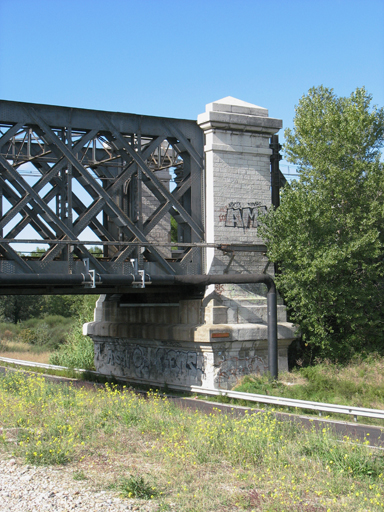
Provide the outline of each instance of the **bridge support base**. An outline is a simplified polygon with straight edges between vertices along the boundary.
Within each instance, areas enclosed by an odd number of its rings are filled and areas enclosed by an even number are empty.
[[[259,231],[259,220],[271,205],[270,139],[282,126],[282,120],[270,118],[267,109],[231,97],[227,97],[207,105],[204,113],[198,116],[198,124],[204,133],[205,171],[204,209],[205,241],[213,245],[204,251],[202,274],[225,279],[210,282],[199,296],[187,292],[182,295],[182,282],[151,294],[147,289],[141,295],[132,293],[124,305],[124,297],[104,296],[97,304],[95,322],[86,325],[85,331],[95,342],[95,366],[101,373],[123,377],[133,381],[158,386],[168,386],[183,389],[194,386],[212,389],[229,389],[239,382],[245,374],[262,374],[270,367],[274,378],[278,371],[287,370],[287,349],[296,332],[294,326],[286,321],[285,307],[281,305],[277,307],[277,335],[278,343],[277,366],[275,346],[268,361],[268,329],[266,284],[247,280],[247,276],[264,274],[273,277],[274,271],[267,258],[264,242]],[[197,188],[191,196],[183,195],[183,205],[197,211],[194,205],[200,203],[202,193]],[[186,226],[182,242],[190,235],[191,243],[200,241],[198,234]],[[189,278],[198,273],[190,266],[182,271]],[[235,279],[244,278],[241,284]],[[271,339],[276,340],[275,331]]]
[[[95,347],[95,363],[97,371],[105,375],[121,377],[133,382],[162,387],[167,386],[178,389],[189,389],[192,385],[210,389],[232,389],[246,374],[264,374],[268,369],[268,351],[266,318],[267,308],[265,298],[256,299],[252,302],[239,301],[226,307],[217,299],[203,299],[181,300],[176,303],[155,303],[160,297],[146,297],[146,302],[126,305],[120,298],[102,295],[97,303],[95,311],[95,321],[84,325],[84,333],[93,339]],[[278,359],[279,371],[288,370],[287,349],[295,335],[295,327],[286,322],[284,306],[278,306]]]

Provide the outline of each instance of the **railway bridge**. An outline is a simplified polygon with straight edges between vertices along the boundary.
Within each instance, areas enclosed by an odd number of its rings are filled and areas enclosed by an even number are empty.
[[[187,389],[193,386],[215,389],[229,389],[245,374],[266,372],[275,358],[274,371],[287,368],[287,349],[295,335],[295,327],[287,322],[284,305],[271,306],[274,269],[266,257],[266,248],[258,232],[259,217],[273,204],[278,206],[280,184],[284,178],[280,173],[277,134],[282,125],[281,120],[268,117],[268,110],[231,97],[208,104],[195,121],[4,101],[0,101],[0,294],[98,294],[94,320],[84,326],[84,332],[94,340],[96,370],[138,382]],[[270,311],[274,314],[277,353],[268,352],[268,337],[271,333]]]

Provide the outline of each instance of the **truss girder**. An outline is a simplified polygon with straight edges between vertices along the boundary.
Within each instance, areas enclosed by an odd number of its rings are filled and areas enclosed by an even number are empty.
[[[164,231],[164,242],[170,241],[164,225],[170,224],[170,215],[190,227],[193,241],[204,241],[203,210],[203,194],[194,194],[194,184],[203,177],[203,134],[195,122],[190,121],[12,102],[0,101],[0,235],[0,258],[14,261],[16,272],[30,273],[35,271],[27,258],[13,249],[9,241],[21,236],[25,229],[31,226],[49,247],[39,260],[45,264],[52,264],[58,259],[68,261],[68,273],[72,272],[73,257],[89,258],[94,269],[103,273],[113,272],[113,265],[107,265],[107,261],[123,264],[138,247],[129,243],[143,242],[151,261],[155,261],[160,273],[175,274],[175,267],[155,242]],[[95,258],[81,241],[87,227],[95,235],[95,244],[109,243],[102,261]],[[157,173],[171,168],[178,169],[178,182],[172,191]],[[140,216],[132,212],[140,204]],[[146,194],[145,214],[142,193]],[[34,182],[24,175],[29,172]]]
[[[197,234],[201,237],[203,233],[203,228],[195,223],[195,222],[181,204],[176,201],[172,195],[164,186],[156,176],[149,168],[139,153],[136,153],[124,139],[119,132],[115,130],[112,124],[110,124],[112,133],[118,142],[117,149],[129,154],[137,163],[148,178],[154,185],[160,194],[169,201],[172,206],[178,210],[184,221],[188,223],[196,234]]]

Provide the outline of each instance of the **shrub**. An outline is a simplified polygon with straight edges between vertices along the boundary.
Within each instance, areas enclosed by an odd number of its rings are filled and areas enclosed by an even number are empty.
[[[10,323],[6,322],[1,322],[0,325],[0,340],[4,339],[5,340],[11,340],[17,337],[18,334],[20,330],[20,324],[15,325],[15,324]]]
[[[49,360],[51,364],[69,367],[72,368],[78,368],[91,370],[95,368],[94,363],[94,348],[93,341],[88,337],[82,335],[82,321],[79,321],[69,335],[66,343],[60,346],[58,350],[51,355]]]
[[[82,335],[82,325],[92,319],[96,300],[98,299],[98,296],[83,296],[76,302],[78,306],[76,323],[69,335],[65,344],[61,345],[57,351],[50,356],[50,363],[57,365],[90,370],[94,369],[94,347],[93,342],[89,337]]]
[[[65,343],[74,324],[74,319],[62,317],[58,315],[52,315],[44,318],[45,319],[33,318],[26,321],[21,324],[21,329],[17,337],[18,341],[39,347],[46,350],[55,350],[61,345]]]

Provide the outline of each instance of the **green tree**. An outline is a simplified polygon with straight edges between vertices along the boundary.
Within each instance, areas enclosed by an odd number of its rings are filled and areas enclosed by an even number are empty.
[[[43,302],[43,297],[34,295],[9,295],[5,296],[0,296],[0,317],[5,321],[16,324],[32,317],[39,317],[41,313],[41,309]]]
[[[89,252],[95,256],[96,258],[100,258],[103,257],[103,250],[101,247],[97,246],[93,246],[89,248]]]
[[[42,316],[55,315],[59,315],[63,317],[70,317],[75,316],[76,308],[75,302],[76,302],[78,296],[64,295],[44,295],[43,298],[43,302],[41,308],[41,312]]]
[[[282,192],[280,208],[269,211],[265,219],[263,233],[267,240],[269,258],[279,264],[280,273],[275,279],[292,313],[291,319],[300,326],[304,340],[322,355],[334,359],[348,359],[355,351],[384,350],[384,175],[380,149],[383,145],[384,127],[384,109],[371,106],[371,96],[363,89],[357,89],[348,97],[337,97],[332,90],[322,87],[312,89],[300,99],[295,116],[293,129],[285,131],[286,142],[284,148],[288,161],[297,165],[300,179],[287,186]]]
[[[39,257],[39,258],[45,254],[46,253],[46,249],[38,247],[36,247],[30,254],[30,256],[35,257]]]

